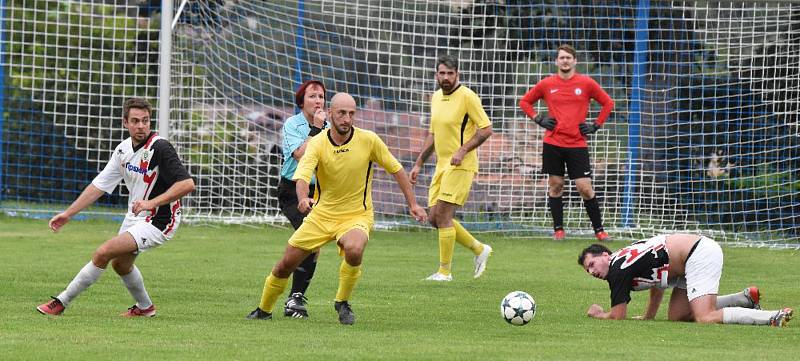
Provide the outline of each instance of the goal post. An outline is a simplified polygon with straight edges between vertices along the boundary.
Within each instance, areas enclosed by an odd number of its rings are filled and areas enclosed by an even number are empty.
[[[793,1],[627,1],[581,2],[567,6],[555,0],[536,2],[485,0],[367,0],[189,1],[184,4],[171,35],[172,47],[168,70],[159,61],[161,28],[160,12],[137,1],[96,4],[82,1],[4,0],[2,5],[5,40],[1,49],[6,71],[2,147],[2,209],[9,211],[52,210],[71,200],[103,165],[114,145],[125,136],[119,120],[123,98],[136,95],[156,101],[168,74],[169,109],[159,101],[159,123],[169,123],[168,136],[198,182],[198,189],[185,199],[187,221],[286,223],[277,206],[276,190],[282,158],[280,130],[286,118],[297,112],[293,102],[295,88],[305,79],[320,79],[331,92],[345,91],[355,96],[360,108],[355,125],[377,132],[409,170],[427,133],[430,95],[435,91],[434,68],[437,55],[449,53],[459,56],[461,82],[480,95],[496,134],[478,149],[480,165],[469,200],[457,215],[470,230],[518,235],[549,235],[552,221],[546,206],[547,176],[540,171],[543,132],[517,107],[520,96],[541,79],[555,72],[555,48],[565,42],[578,49],[578,71],[594,78],[614,99],[617,107],[604,128],[589,139],[594,179],[607,231],[625,240],[673,230],[704,233],[727,243],[771,246],[800,243],[800,55],[800,3]],[[413,224],[392,178],[378,168],[373,185],[376,219],[380,228],[426,227]],[[567,234],[591,237],[591,226],[575,186],[568,181],[564,199]],[[424,204],[434,163],[429,160],[414,191]],[[124,205],[124,197],[110,196],[102,204],[112,207]],[[597,117],[599,106],[591,106],[589,118]]]

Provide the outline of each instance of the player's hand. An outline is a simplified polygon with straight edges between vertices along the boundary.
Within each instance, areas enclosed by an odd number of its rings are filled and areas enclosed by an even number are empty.
[[[592,317],[597,317],[597,316],[602,314],[603,312],[603,307],[597,304],[592,304],[587,311],[587,316]]]
[[[459,150],[455,152],[451,158],[450,164],[454,166],[460,166],[462,162],[465,155],[461,148]]]
[[[131,211],[134,215],[138,215],[141,212],[154,209],[157,207],[157,204],[149,200],[137,200],[132,204]]]
[[[548,114],[547,116],[540,114],[539,114],[532,120],[540,126],[546,129],[551,131],[555,128],[557,121],[555,118],[551,117]]]
[[[581,134],[586,135],[593,134],[597,132],[600,128],[596,123],[590,123],[584,122],[580,124],[579,125],[579,129],[581,133]]]
[[[316,201],[312,198],[304,198],[300,200],[299,200],[297,208],[302,214],[306,214],[311,211],[312,208]]]
[[[424,208],[418,205],[410,208],[410,213],[417,221],[421,223],[425,223],[427,220],[427,214]]]
[[[70,221],[71,217],[66,214],[63,212],[52,217],[48,224],[50,229],[54,232],[58,232],[64,225]]]
[[[419,166],[415,164],[412,168],[409,174],[409,181],[412,185],[416,184],[417,180],[417,178],[420,172],[420,168]]]

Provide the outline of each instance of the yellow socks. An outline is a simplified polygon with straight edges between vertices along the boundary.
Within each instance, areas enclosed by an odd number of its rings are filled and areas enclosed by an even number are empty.
[[[451,267],[454,249],[454,245],[456,240],[456,230],[452,227],[448,228],[438,228],[440,262],[439,273],[445,275],[451,275]]]
[[[351,266],[343,259],[340,266],[339,286],[337,292],[335,299],[337,302],[349,300],[355,286],[361,275],[361,266]]]
[[[288,282],[288,278],[279,278],[270,273],[266,278],[262,295],[261,302],[259,306],[260,309],[265,312],[271,313],[277,299],[284,291]]]
[[[453,219],[453,227],[455,230],[455,240],[460,244],[471,250],[475,256],[482,254],[483,249],[483,244],[481,243],[464,228],[457,220]]]

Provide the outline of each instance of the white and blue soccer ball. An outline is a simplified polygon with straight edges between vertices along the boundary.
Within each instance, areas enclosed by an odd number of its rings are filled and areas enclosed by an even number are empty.
[[[536,311],[536,304],[534,299],[528,293],[521,291],[513,291],[504,297],[500,305],[500,310],[503,317],[509,324],[520,326],[529,323],[535,315]]]

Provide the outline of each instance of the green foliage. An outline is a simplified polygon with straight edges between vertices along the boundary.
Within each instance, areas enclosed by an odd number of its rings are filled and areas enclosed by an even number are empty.
[[[608,286],[586,275],[575,262],[578,251],[591,241],[587,239],[556,243],[544,239],[487,238],[495,250],[484,277],[472,280],[472,254],[459,247],[455,251],[454,281],[447,284],[422,282],[423,278],[435,270],[438,258],[435,232],[396,233],[374,232],[364,258],[363,275],[351,299],[357,318],[355,326],[339,326],[333,306],[340,260],[333,244],[325,245],[309,295],[311,318],[305,321],[278,317],[271,321],[247,321],[243,317],[258,304],[265,276],[283,252],[290,230],[276,228],[235,226],[205,227],[182,225],[176,237],[160,249],[144,253],[136,260],[159,312],[156,318],[127,320],[116,316],[133,303],[111,268],[59,318],[43,317],[33,308],[61,290],[89,259],[95,246],[116,234],[118,223],[95,221],[69,223],[59,234],[50,233],[45,221],[0,217],[0,244],[8,245],[0,255],[0,282],[4,289],[0,304],[4,312],[0,343],[4,359],[106,360],[112,354],[121,359],[196,360],[262,360],[267,359],[346,360],[659,360],[784,360],[795,359],[789,351],[800,337],[800,328],[774,329],[756,326],[710,325],[666,321],[666,303],[654,321],[603,321],[586,318],[585,311],[592,302],[608,306]],[[797,305],[800,294],[795,278],[800,271],[797,251],[725,248],[725,269],[720,292],[733,293],[756,281],[764,294],[762,305],[767,309]],[[538,312],[531,324],[519,328],[505,323],[499,313],[499,302],[506,293],[517,289],[529,292],[538,303]],[[631,305],[631,317],[642,311],[648,294],[637,292]],[[619,240],[609,247],[620,247],[630,240]]]
[[[793,170],[776,170],[768,165],[763,165],[755,169],[754,173],[732,178],[726,180],[731,189],[741,189],[750,191],[761,197],[769,195],[794,194],[800,191],[800,180],[793,176]]]

